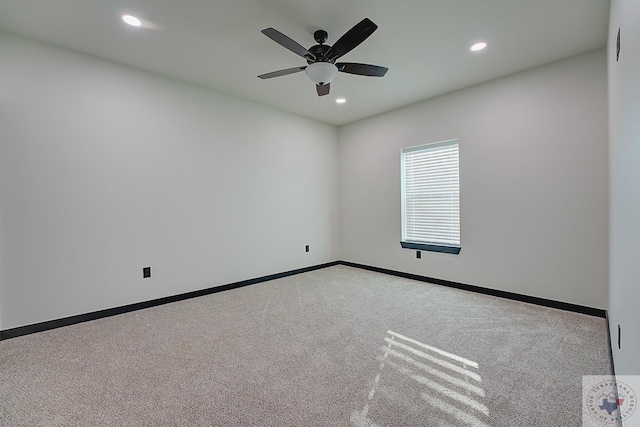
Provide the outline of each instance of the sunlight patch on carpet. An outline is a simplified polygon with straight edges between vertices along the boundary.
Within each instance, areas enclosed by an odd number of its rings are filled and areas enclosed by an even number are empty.
[[[372,427],[377,425],[373,408],[395,406],[406,406],[408,411],[421,411],[427,417],[433,421],[439,420],[447,425],[489,427],[489,409],[483,401],[486,391],[480,386],[482,379],[477,362],[389,330],[383,340],[384,344],[378,357],[379,371],[375,377],[365,405],[361,411],[354,411],[349,419],[354,427]]]

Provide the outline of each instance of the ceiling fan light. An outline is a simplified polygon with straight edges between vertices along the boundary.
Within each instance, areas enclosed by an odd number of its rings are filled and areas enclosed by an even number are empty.
[[[338,69],[335,65],[327,62],[316,62],[307,66],[305,72],[310,79],[316,84],[321,84],[321,85],[330,83],[337,73]]]

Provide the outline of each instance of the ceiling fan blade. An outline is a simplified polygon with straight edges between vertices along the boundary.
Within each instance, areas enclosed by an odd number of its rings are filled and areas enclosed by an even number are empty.
[[[378,28],[377,25],[367,18],[365,18],[344,34],[326,53],[326,57],[330,62],[344,55],[360,44],[374,32]]]
[[[327,84],[320,85],[316,85],[318,96],[321,96],[328,95],[330,91],[330,83],[325,83]]]
[[[301,45],[292,39],[273,28],[270,27],[260,31],[265,35],[284,47],[302,57],[308,59],[315,61],[316,59],[315,55],[309,51]]]
[[[302,67],[295,67],[276,71],[259,75],[258,77],[262,79],[267,79],[282,76],[299,72],[304,70],[308,67],[304,66],[300,66]]]
[[[338,71],[353,74],[365,76],[383,77],[387,73],[388,68],[380,66],[374,65],[365,64],[357,63],[337,63],[335,64],[338,69]]]

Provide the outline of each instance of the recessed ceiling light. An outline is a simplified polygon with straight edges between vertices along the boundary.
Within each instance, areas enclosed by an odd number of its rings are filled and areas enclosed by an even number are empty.
[[[483,42],[478,42],[471,46],[470,50],[473,51],[479,51],[487,47],[487,43]]]
[[[123,21],[129,25],[136,27],[138,27],[142,25],[142,21],[138,18],[134,16],[130,15],[123,15],[122,17]]]
[[[337,98],[335,102],[339,104],[343,104],[346,103],[346,99],[344,98]]]

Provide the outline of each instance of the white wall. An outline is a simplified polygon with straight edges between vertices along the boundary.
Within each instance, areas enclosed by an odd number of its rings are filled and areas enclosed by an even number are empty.
[[[595,307],[607,308],[608,252],[608,171],[605,52],[597,51],[460,91],[340,128],[329,126],[184,83],[6,34],[0,33],[0,254],[0,330],[214,286],[339,259]],[[458,256],[423,252],[423,260],[416,260],[414,251],[400,249],[400,148],[455,137],[461,142],[462,252]],[[141,268],[151,265],[153,278],[141,279]]]
[[[640,3],[630,0],[612,0],[611,4],[608,46],[608,60],[610,119],[611,216],[610,237],[610,323],[616,374],[636,375],[640,373],[640,313],[637,306],[640,301],[640,26]],[[621,49],[619,61],[616,63],[616,38],[619,27],[621,34]],[[617,346],[617,325],[622,327],[621,350]]]
[[[463,90],[340,128],[341,248],[343,260],[453,281],[600,308],[608,308],[608,187],[607,90],[605,50],[596,51]],[[401,249],[400,148],[459,137],[461,162],[461,254],[457,255],[422,252],[422,259],[416,259],[415,251]]]
[[[338,220],[338,153],[336,128],[192,85],[5,34],[0,34],[0,302],[2,330],[262,276],[339,259]],[[142,267],[152,266],[152,278],[142,280]],[[306,244],[311,246],[310,254],[303,251]]]

